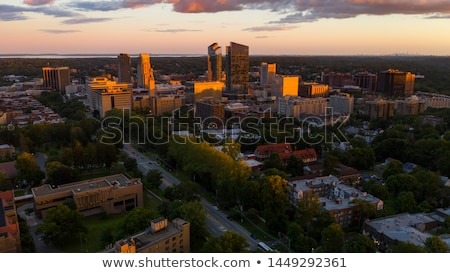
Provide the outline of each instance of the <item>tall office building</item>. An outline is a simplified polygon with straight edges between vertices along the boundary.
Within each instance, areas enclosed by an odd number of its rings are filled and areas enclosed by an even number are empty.
[[[137,70],[138,86],[139,88],[143,88],[151,90],[155,89],[155,82],[153,73],[153,69],[151,67],[150,57],[149,54],[145,54],[144,53],[140,54],[138,59]]]
[[[121,53],[118,57],[118,70],[119,82],[122,83],[131,83],[131,58],[128,54],[124,53]]]
[[[414,85],[415,75],[410,72],[405,72],[393,69],[389,69],[389,70],[377,73],[376,91],[383,94],[387,96],[409,96],[413,94],[414,90]]]
[[[42,68],[43,74],[43,84],[45,88],[50,88],[55,90],[61,93],[65,93],[65,87],[69,85],[70,85],[70,72],[68,67],[58,67],[54,68],[50,67],[44,67]]]
[[[227,91],[233,93],[248,93],[249,79],[249,47],[238,43],[231,42],[229,46],[226,47],[226,83]]]
[[[221,47],[216,43],[212,43],[208,48],[208,81],[220,81],[222,78],[222,54]]]
[[[260,68],[260,84],[264,86],[264,85],[268,85],[272,84],[273,77],[276,75],[276,65],[275,63],[271,64],[269,64],[266,62],[262,62]]]

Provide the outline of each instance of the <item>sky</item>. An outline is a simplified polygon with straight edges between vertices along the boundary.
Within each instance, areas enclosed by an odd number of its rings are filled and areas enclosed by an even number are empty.
[[[226,46],[233,42],[249,46],[250,55],[390,55],[394,54],[450,56],[450,0],[245,0],[111,0],[1,0],[0,5],[0,54],[44,54],[48,53],[69,54],[108,54],[123,53],[136,54],[140,53],[159,54],[195,54],[206,55],[208,45],[218,43],[224,55]]]

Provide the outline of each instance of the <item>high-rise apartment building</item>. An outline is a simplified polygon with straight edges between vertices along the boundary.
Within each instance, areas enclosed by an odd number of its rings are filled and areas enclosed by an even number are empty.
[[[68,67],[58,67],[54,68],[50,67],[44,67],[42,68],[43,74],[43,84],[45,88],[49,88],[54,90],[60,93],[64,93],[65,91],[65,87],[69,85],[70,85],[70,72]]]
[[[268,85],[272,84],[273,78],[276,74],[276,65],[275,63],[271,64],[269,64],[266,62],[262,62],[260,66],[260,84],[264,86],[264,85]]]
[[[221,47],[216,43],[214,43],[209,46],[208,47],[208,81],[220,81],[222,78],[222,54]]]
[[[414,87],[415,75],[410,72],[405,72],[392,69],[387,70],[378,73],[377,76],[376,91],[383,94],[387,96],[394,97],[402,96],[403,97],[412,95],[414,91]]]
[[[149,54],[145,54],[143,53],[139,55],[138,59],[137,70],[138,86],[139,88],[143,88],[151,90],[155,89],[155,82],[153,73],[153,69],[151,67],[150,57]]]
[[[130,55],[125,53],[121,53],[118,57],[118,70],[119,82],[122,83],[131,83],[131,59]]]
[[[238,43],[231,42],[229,46],[226,47],[226,83],[227,91],[233,93],[247,93],[249,84],[249,47]]]
[[[362,88],[362,90],[366,91],[373,92],[376,90],[376,78],[377,78],[376,74],[374,74],[367,72],[360,72],[354,75],[354,81],[356,85]]]

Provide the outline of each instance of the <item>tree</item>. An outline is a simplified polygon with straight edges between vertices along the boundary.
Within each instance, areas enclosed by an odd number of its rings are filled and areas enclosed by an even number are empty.
[[[322,230],[322,246],[323,252],[328,253],[340,253],[343,251],[344,243],[344,236],[345,234],[340,225],[336,223],[334,223]]]
[[[446,243],[438,236],[431,236],[426,239],[424,245],[427,252],[436,253],[445,253],[449,251],[449,249]]]
[[[304,164],[302,160],[298,158],[294,155],[292,155],[288,157],[287,162],[286,171],[294,177],[303,175],[304,172],[303,171]]]
[[[146,229],[151,225],[152,220],[158,217],[157,211],[155,211],[140,207],[136,207],[128,213],[122,221],[120,227],[122,238],[127,236]]]
[[[264,178],[263,183],[262,191],[263,205],[264,206],[263,213],[266,224],[271,230],[287,233],[287,224],[288,218],[286,212],[288,205],[287,193],[289,189],[286,180],[278,176],[270,176]]]
[[[395,200],[395,205],[398,213],[408,212],[411,213],[416,212],[417,208],[417,204],[413,193],[409,191],[404,191],[399,193]]]
[[[404,242],[400,241],[396,243],[398,244],[391,245],[388,250],[394,253],[422,253],[426,252],[424,247],[423,246],[415,245],[414,243],[408,242]]]
[[[274,152],[269,155],[268,159],[265,160],[263,164],[263,168],[264,170],[274,168],[279,170],[282,171],[285,169],[278,153],[277,153]]]
[[[345,243],[345,251],[349,253],[375,253],[377,248],[375,244],[368,236],[359,233],[349,238]]]
[[[0,191],[5,191],[10,190],[14,187],[9,179],[7,179],[6,174],[4,171],[0,171]]]
[[[412,175],[403,173],[400,174],[392,175],[387,179],[385,184],[388,189],[392,194],[395,198],[400,192],[405,191],[410,191],[416,194],[419,190],[419,183],[416,178]]]
[[[373,204],[366,200],[360,199],[354,199],[352,202],[356,204],[357,209],[358,221],[358,226],[361,228],[365,220],[374,218],[378,215],[376,209]]]
[[[58,205],[58,206],[51,208],[47,210],[46,216],[41,225],[37,227],[36,234],[43,234],[42,238],[45,243],[51,243],[56,246],[62,246],[68,243],[75,241],[75,238],[78,238],[77,234],[87,232],[87,230],[82,223],[83,215],[76,210],[71,209],[65,205]]]
[[[399,174],[404,173],[403,168],[403,164],[398,160],[393,160],[391,161],[390,161],[385,170],[383,173],[383,179],[386,180],[390,177],[390,176]]]
[[[162,178],[163,180],[162,173],[158,170],[154,169],[150,169],[152,170],[149,170],[146,176],[145,175],[144,184],[145,186],[151,189],[155,189],[159,188],[162,183]]]
[[[212,237],[203,245],[202,252],[205,253],[240,253],[247,252],[248,244],[246,238],[239,234],[231,231],[226,231],[224,234],[218,237]]]
[[[31,186],[35,186],[40,184],[45,177],[44,172],[40,169],[35,160],[34,155],[26,152],[24,152],[17,156],[16,162],[15,166],[19,173],[18,176],[19,180],[24,180]]]
[[[300,224],[295,223],[291,223],[289,226],[288,237],[290,241],[289,244],[290,244],[290,248],[295,252],[300,253],[308,253],[312,251],[315,247],[316,249],[317,245],[316,241],[312,238],[304,235],[304,231]]]
[[[203,243],[206,239],[209,233],[206,227],[206,212],[203,207],[202,203],[198,201],[192,202],[182,202],[178,210],[178,216],[190,223],[190,228],[191,248],[195,249],[199,249]]]

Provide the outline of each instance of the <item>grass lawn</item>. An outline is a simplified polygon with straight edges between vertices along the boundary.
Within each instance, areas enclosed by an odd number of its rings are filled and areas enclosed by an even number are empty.
[[[117,227],[123,219],[123,215],[96,215],[94,216],[89,216],[84,219],[83,223],[89,231],[84,235],[76,234],[73,235],[78,238],[71,244],[64,247],[62,251],[66,253],[79,253],[86,252],[93,253],[101,251],[106,247],[101,243],[102,231],[108,227]]]

